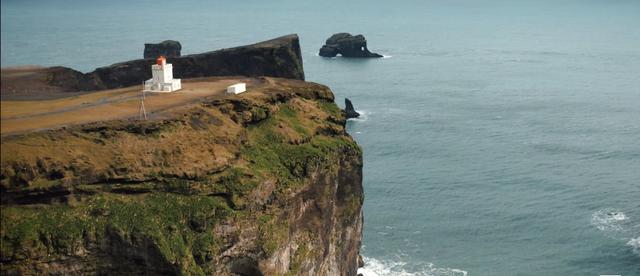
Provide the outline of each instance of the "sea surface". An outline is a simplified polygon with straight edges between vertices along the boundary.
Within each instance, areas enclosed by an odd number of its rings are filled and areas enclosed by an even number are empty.
[[[594,275],[605,274],[640,275],[640,0],[534,0],[310,1],[306,0],[244,1],[159,1],[1,0],[1,65],[6,66],[23,64],[64,65],[88,72],[98,66],[142,57],[144,43],[172,39],[181,41],[184,55],[251,43],[291,33],[300,34],[306,79],[331,86],[341,106],[345,97],[350,98],[363,117],[348,122],[348,129],[364,150],[365,221],[363,253],[367,265],[359,271],[368,275]],[[386,55],[381,59],[321,58],[316,53],[327,37],[336,32],[364,33],[372,51]]]

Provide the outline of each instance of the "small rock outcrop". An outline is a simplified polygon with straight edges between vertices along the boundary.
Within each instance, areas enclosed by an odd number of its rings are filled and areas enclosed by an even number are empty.
[[[152,58],[156,58],[160,56],[171,57],[181,57],[181,46],[180,42],[173,40],[166,40],[159,43],[145,43],[145,45],[143,57],[146,59]]]
[[[356,118],[360,116],[360,114],[356,111],[355,110],[351,101],[347,98],[345,98],[345,115],[347,119],[354,118]]]
[[[362,35],[358,35],[354,36],[348,33],[337,33],[327,39],[325,45],[320,48],[319,55],[325,57],[334,57],[339,54],[344,57],[374,58],[384,57],[379,54],[370,52],[367,47],[367,43],[365,37]]]

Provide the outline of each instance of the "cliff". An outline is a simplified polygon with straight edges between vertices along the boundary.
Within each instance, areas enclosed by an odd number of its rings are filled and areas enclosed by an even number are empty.
[[[197,54],[178,57],[168,58],[167,62],[173,64],[175,78],[192,78],[214,76],[268,76],[304,80],[304,73],[298,35],[289,35],[250,45]],[[151,77],[151,72],[147,69],[155,62],[155,58],[129,61],[99,68],[87,75],[88,78],[95,80],[96,89],[114,88],[138,85]]]
[[[2,211],[1,216],[1,272],[6,275],[31,274],[106,274],[121,275],[144,274],[273,275],[355,275],[362,231],[362,158],[360,149],[345,131],[345,116],[335,104],[333,94],[327,86],[290,79],[261,78],[247,93],[232,96],[220,95],[206,96],[177,105],[160,108],[147,122],[125,118],[76,124],[18,134],[4,135],[1,146],[0,181]],[[197,62],[198,58],[186,57],[183,62]]]
[[[251,77],[264,76],[304,80],[304,72],[298,35],[292,34],[259,43],[197,54],[175,57],[170,57],[166,60],[174,66],[174,77],[183,79],[216,76],[247,76]],[[155,62],[155,58],[128,61],[98,68],[88,73],[83,73],[67,67],[32,68],[28,70],[21,69],[3,69],[2,90],[2,99],[53,98],[51,94],[63,92],[94,91],[140,85],[146,80],[151,78],[151,72],[148,68]]]

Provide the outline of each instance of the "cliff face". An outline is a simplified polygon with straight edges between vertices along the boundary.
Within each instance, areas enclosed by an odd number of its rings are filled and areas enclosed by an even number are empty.
[[[1,234],[2,244],[0,257],[2,274],[66,274],[70,273],[143,274],[286,275],[355,275],[362,231],[362,159],[360,149],[344,130],[345,118],[334,102],[333,94],[326,86],[294,80],[266,79],[273,84],[268,90],[229,97],[208,98],[188,106],[166,111],[170,116],[148,121],[120,120],[94,123],[2,138],[0,186],[2,194]]]
[[[304,80],[304,72],[298,35],[293,34],[254,44],[198,54],[176,57],[170,57],[166,60],[173,65],[175,78],[192,78],[218,76],[243,76],[256,77],[261,76],[285,78]],[[18,72],[15,76],[6,77],[3,70],[2,91],[2,97],[19,99],[37,96],[41,98],[46,98],[47,94],[58,92],[92,91],[141,85],[143,81],[151,78],[150,66],[156,62],[154,58],[128,61],[98,68],[88,73],[83,73],[70,68],[57,66]]]

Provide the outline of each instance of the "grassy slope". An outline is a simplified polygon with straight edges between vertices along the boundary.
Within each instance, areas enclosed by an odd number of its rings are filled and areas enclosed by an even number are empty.
[[[334,165],[337,152],[344,148],[359,149],[349,136],[337,133],[343,130],[341,112],[331,100],[294,97],[282,103],[265,105],[260,99],[251,99],[250,116],[262,119],[242,125],[224,105],[213,108],[197,108],[177,120],[151,125],[152,133],[137,133],[131,129],[106,127],[94,133],[78,129],[32,134],[2,142],[2,191],[47,193],[52,187],[62,187],[73,192],[62,203],[2,204],[1,253],[4,268],[23,265],[23,259],[46,259],[75,254],[89,243],[100,240],[110,231],[129,241],[142,237],[151,241],[168,263],[176,264],[180,271],[195,274],[210,273],[213,268],[203,264],[216,256],[227,241],[217,236],[214,227],[221,222],[240,221],[257,224],[259,233],[257,243],[266,255],[270,255],[284,238],[286,226],[276,220],[273,209],[256,210],[253,190],[270,181],[277,184],[272,194],[277,198],[303,186],[312,168]],[[34,173],[25,173],[19,170],[20,165],[30,165]],[[87,182],[82,180],[87,170],[92,170],[85,179],[99,180]],[[142,145],[166,145],[148,149]],[[74,144],[73,149],[65,148],[70,143]]]

